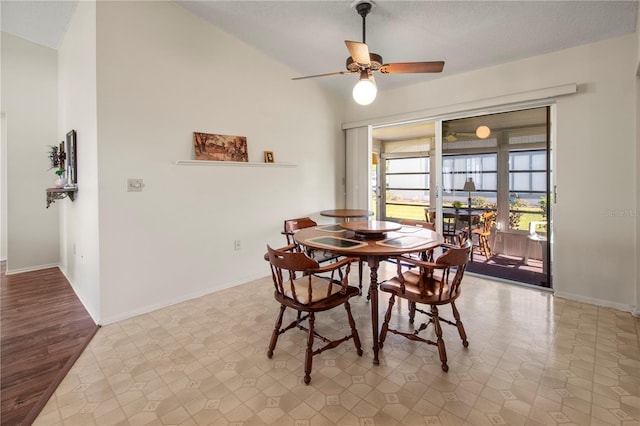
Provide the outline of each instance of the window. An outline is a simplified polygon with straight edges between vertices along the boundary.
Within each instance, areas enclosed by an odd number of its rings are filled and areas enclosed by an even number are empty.
[[[385,190],[384,199],[387,218],[401,218],[424,219],[424,208],[429,205],[430,189],[430,168],[428,156],[410,156],[412,157],[390,158],[385,159]]]
[[[530,222],[544,220],[546,213],[547,175],[547,151],[542,149],[524,150],[517,151],[513,150],[509,152],[509,229],[527,230]]]
[[[497,153],[489,153],[485,154],[475,154],[443,155],[443,204],[447,205],[451,204],[455,201],[460,201],[467,204],[468,194],[461,191],[467,178],[472,177],[477,189],[473,195],[476,200],[472,203],[485,205],[490,204],[495,205],[497,202]],[[479,199],[482,196],[483,200]]]

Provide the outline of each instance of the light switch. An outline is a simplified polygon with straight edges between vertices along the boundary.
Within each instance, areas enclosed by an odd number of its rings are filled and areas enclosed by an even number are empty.
[[[140,192],[143,190],[144,186],[143,179],[129,178],[127,181],[127,191],[130,192]]]

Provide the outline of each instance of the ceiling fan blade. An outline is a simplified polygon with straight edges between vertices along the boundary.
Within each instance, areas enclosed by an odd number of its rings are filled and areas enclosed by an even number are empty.
[[[345,40],[345,43],[348,49],[352,59],[357,63],[364,66],[370,66],[370,58],[368,46],[364,43],[352,41]]]
[[[383,73],[430,73],[438,73],[442,71],[444,66],[444,61],[437,61],[433,62],[421,62],[401,63],[397,63],[385,64],[379,69]]]
[[[322,74],[307,76],[292,78],[292,80],[297,80],[313,78],[320,77],[336,75],[350,74],[354,74],[353,72],[347,71],[341,71],[337,72],[334,72]]]

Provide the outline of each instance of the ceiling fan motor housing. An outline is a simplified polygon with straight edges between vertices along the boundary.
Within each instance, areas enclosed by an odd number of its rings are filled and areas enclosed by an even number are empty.
[[[383,58],[379,55],[375,53],[369,53],[370,61],[370,66],[367,68],[373,71],[378,71],[381,67],[383,63]],[[352,57],[348,57],[346,61],[346,68],[351,72],[356,72],[360,71],[362,67],[354,61]]]

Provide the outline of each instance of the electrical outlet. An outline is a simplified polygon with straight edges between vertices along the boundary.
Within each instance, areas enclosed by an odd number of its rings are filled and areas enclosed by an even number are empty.
[[[239,251],[241,247],[241,244],[240,240],[234,240],[234,249],[235,251]]]
[[[127,181],[127,191],[130,192],[140,192],[143,190],[144,186],[143,179],[129,178]]]

